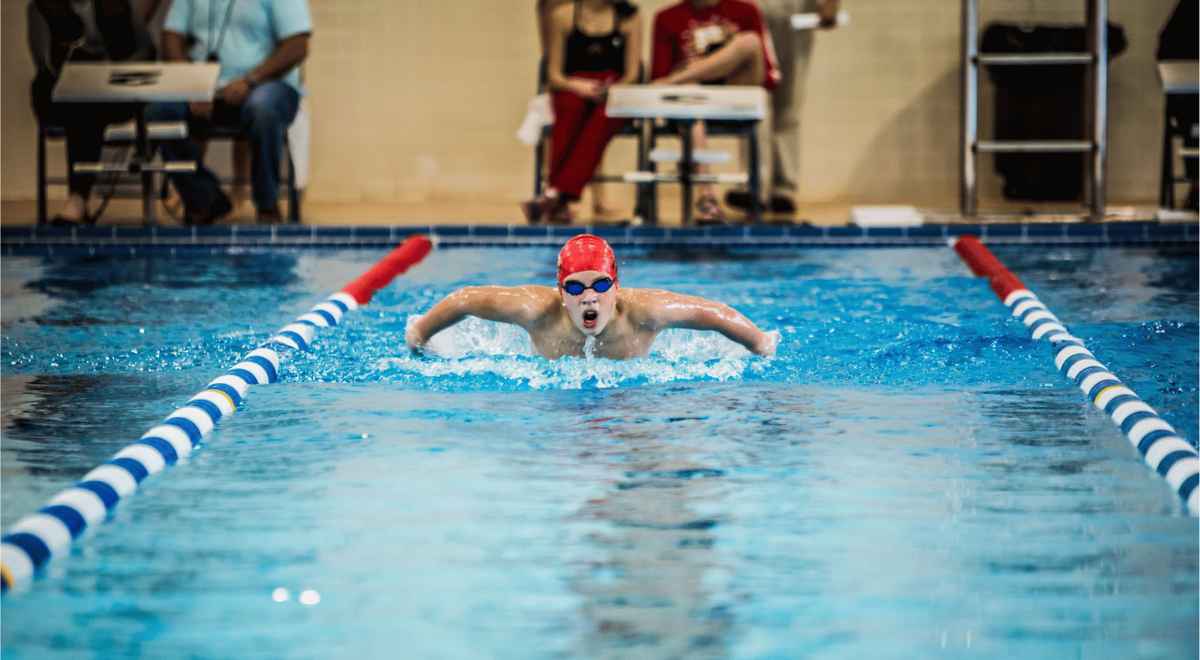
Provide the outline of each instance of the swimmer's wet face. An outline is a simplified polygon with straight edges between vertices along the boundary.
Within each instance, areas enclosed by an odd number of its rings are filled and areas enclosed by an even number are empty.
[[[581,271],[567,276],[559,290],[565,308],[573,324],[585,335],[595,336],[601,333],[614,316],[619,286],[608,274],[600,271]],[[580,289],[584,288],[577,295],[569,291]]]
[[[565,308],[573,324],[584,334],[594,336],[601,333],[614,316],[619,285],[615,255],[606,241],[594,235],[582,234],[569,239],[558,254],[558,288]]]

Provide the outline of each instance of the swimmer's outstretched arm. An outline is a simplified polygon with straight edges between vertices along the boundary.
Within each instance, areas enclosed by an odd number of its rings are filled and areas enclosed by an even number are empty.
[[[405,339],[409,349],[419,350],[426,342],[440,331],[461,321],[469,315],[487,320],[516,324],[526,329],[538,319],[539,301],[539,287],[523,286],[519,287],[479,286],[462,288],[452,293],[438,303],[408,329]]]
[[[763,332],[750,320],[730,306],[700,297],[684,295],[666,291],[654,291],[652,297],[654,301],[650,306],[651,321],[661,328],[681,328],[719,332],[731,340],[740,344],[755,354],[769,357],[774,356],[779,334]]]

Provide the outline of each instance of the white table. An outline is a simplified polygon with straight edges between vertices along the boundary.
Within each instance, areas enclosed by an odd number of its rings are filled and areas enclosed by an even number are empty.
[[[693,155],[691,128],[696,121],[718,121],[728,124],[740,125],[747,136],[750,155],[748,184],[751,200],[751,220],[758,221],[760,199],[759,156],[754,131],[757,125],[767,114],[767,91],[759,86],[658,85],[617,85],[608,90],[606,109],[608,116],[616,118],[672,120],[682,125],[680,133],[682,148],[680,173],[677,178],[658,174],[648,179],[653,183],[678,181],[683,189],[682,216],[684,225],[691,223],[692,209],[692,184],[710,180],[692,173]]]
[[[150,149],[144,113],[146,104],[157,102],[206,102],[214,99],[220,66],[215,63],[107,63],[69,63],[65,65],[53,91],[52,101],[59,103],[113,103],[136,104],[142,106],[135,115],[135,153],[129,164],[116,170],[141,175],[144,223],[154,224],[153,187],[153,173],[157,171],[195,171],[195,162],[173,162],[157,167],[151,165],[152,153]],[[108,166],[97,163],[76,163],[78,171],[99,172],[113,171]]]

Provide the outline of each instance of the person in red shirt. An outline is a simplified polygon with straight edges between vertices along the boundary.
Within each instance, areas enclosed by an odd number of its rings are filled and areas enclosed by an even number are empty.
[[[754,3],[744,0],[683,0],[656,13],[654,23],[651,77],[654,84],[715,84],[760,85],[769,90],[774,89],[781,77],[770,38],[765,31],[761,11]],[[702,184],[698,189],[695,218],[699,222],[724,222],[713,184]],[[696,146],[702,148],[705,142],[704,122],[695,122],[693,138]]]

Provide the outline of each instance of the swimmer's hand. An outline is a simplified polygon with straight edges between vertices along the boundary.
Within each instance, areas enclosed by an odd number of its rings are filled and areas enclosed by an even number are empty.
[[[418,354],[423,353],[424,347],[426,340],[417,328],[415,323],[406,330],[405,339],[407,346],[413,353]]]
[[[765,357],[774,357],[776,349],[780,340],[780,333],[776,331],[761,332],[759,339],[753,349],[755,354]]]

